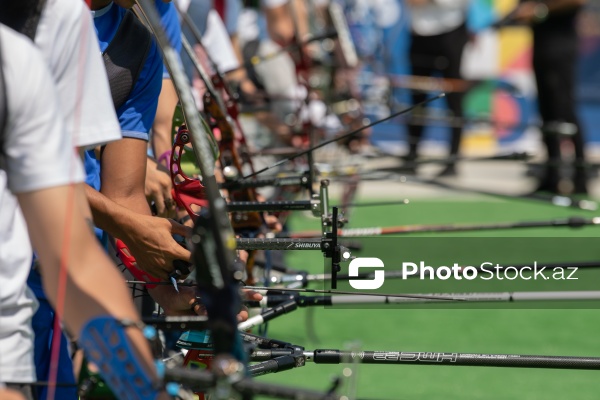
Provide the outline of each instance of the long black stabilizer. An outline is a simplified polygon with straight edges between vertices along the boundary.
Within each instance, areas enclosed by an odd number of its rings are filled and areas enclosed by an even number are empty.
[[[336,364],[357,362],[364,364],[391,364],[455,366],[470,366],[518,368],[567,369],[590,370],[600,370],[600,357],[549,356],[531,355],[503,354],[461,353],[387,351],[374,351],[354,352],[335,350],[315,350],[312,358],[307,356],[307,361],[312,361],[318,364]]]

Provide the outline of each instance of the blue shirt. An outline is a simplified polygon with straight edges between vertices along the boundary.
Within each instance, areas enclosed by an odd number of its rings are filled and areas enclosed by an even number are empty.
[[[162,72],[163,68],[161,56],[156,45],[153,41],[142,70],[128,99],[117,111],[117,116],[120,124],[123,137],[141,139],[147,141],[155,116],[158,103],[158,98],[162,85]],[[114,37],[126,11],[126,10],[112,3],[99,11],[93,11],[95,29],[97,34],[101,51],[104,52]],[[95,152],[91,150],[86,153],[84,164],[87,174],[86,183],[98,191],[101,187],[100,172],[100,161],[96,159]]]
[[[153,41],[142,70],[128,100],[116,111],[124,138],[134,138],[148,140],[148,134],[152,126],[155,117],[158,100],[162,84],[162,59],[155,42]],[[101,51],[104,52],[115,35],[126,11],[126,10],[112,3],[110,5],[93,13],[94,17],[94,23]]]
[[[145,63],[131,92],[129,97],[121,107],[116,110],[123,137],[147,140],[156,114],[158,99],[162,86],[162,74],[163,68],[162,59],[156,43],[152,41]],[[104,52],[114,37],[127,10],[112,3],[102,9],[92,12],[95,28],[99,42],[100,50]],[[86,171],[86,183],[98,191],[101,189],[101,164],[92,149],[85,154],[84,166]],[[108,237],[100,230],[96,228],[96,235],[106,247]],[[162,2],[157,0],[157,4]]]
[[[162,74],[163,68],[162,59],[157,46],[153,41],[142,70],[128,100],[116,111],[124,138],[135,138],[147,141],[155,116],[162,84]],[[108,6],[98,11],[93,12],[95,29],[98,37],[101,51],[104,52],[113,38],[122,20],[126,10],[112,3]],[[90,150],[85,153],[84,165],[86,173],[86,183],[95,189],[99,191],[101,187],[100,171],[101,167],[100,161],[96,159],[94,151]],[[33,270],[27,282],[38,298],[46,299],[41,283],[41,279],[38,270]],[[108,236],[96,227],[96,236],[107,249]]]
[[[116,110],[123,137],[147,140],[156,114],[158,99],[162,85],[162,74],[163,68],[162,59],[156,44],[153,40],[143,67],[128,98],[123,105]],[[94,24],[101,51],[104,52],[114,37],[127,10],[112,3],[102,9],[93,12]],[[87,175],[86,183],[98,191],[101,189],[100,169],[101,165],[93,150],[86,152],[84,163]],[[106,235],[101,235],[101,230],[96,230],[97,235],[106,245]]]

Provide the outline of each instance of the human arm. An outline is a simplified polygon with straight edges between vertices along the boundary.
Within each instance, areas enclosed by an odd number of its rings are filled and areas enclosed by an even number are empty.
[[[9,389],[0,387],[0,398],[4,400],[25,400],[25,396],[24,398],[19,392]]]
[[[166,280],[173,269],[173,261],[178,260],[190,260],[190,252],[179,245],[173,238],[173,234],[188,236],[191,229],[168,219],[152,217],[143,193],[143,187],[139,188],[139,180],[143,181],[144,167],[140,165],[146,158],[142,148],[146,142],[135,139],[123,139],[120,147],[117,141],[102,153],[103,161],[107,167],[101,174],[112,174],[104,179],[101,193],[86,185],[87,196],[91,206],[95,224],[113,236],[122,240],[127,246],[141,268],[156,277]],[[195,292],[184,290],[178,293],[170,286],[159,286],[149,291],[151,295],[165,310],[170,315],[182,315],[191,313],[187,302],[195,296]],[[115,168],[123,171],[110,171]]]
[[[410,7],[421,7],[430,4],[432,4],[432,0],[405,0],[406,4]]]
[[[294,29],[294,23],[288,2],[285,0],[264,0],[264,9],[269,36],[277,43],[284,46],[292,42],[295,34]]]
[[[153,202],[156,209],[156,215],[165,218],[172,218],[176,217],[176,207],[172,197],[172,182],[167,168],[161,164],[159,164],[153,159],[148,157],[147,161],[145,185],[145,195],[148,202]]]
[[[311,59],[311,45],[306,43],[310,34],[308,16],[308,11],[304,0],[289,0],[282,4],[282,2],[277,0],[273,1],[264,0],[267,28],[269,35],[274,42],[283,47],[292,46],[294,50],[290,50],[290,56],[294,59],[297,66],[306,66],[306,62]]]
[[[172,221],[152,217],[145,195],[145,178],[147,163],[146,151],[148,135],[154,119],[162,82],[162,62],[156,45],[153,44],[137,81],[129,97],[116,113],[125,139],[107,144],[100,155],[101,171],[101,193],[88,192],[95,221],[98,227],[105,230],[113,236],[122,240],[130,249],[142,269],[159,278],[166,279],[173,270],[173,261],[177,259],[189,260],[190,254],[171,237],[173,233],[184,234],[188,232],[180,225]]]
[[[118,319],[140,320],[132,304],[129,292],[121,276],[97,242],[91,228],[83,184],[71,185],[65,185],[32,192],[21,193],[17,196],[28,226],[30,237],[39,257],[44,281],[44,288],[50,301],[62,316],[69,331],[79,333],[86,322],[95,317],[106,315],[111,315]],[[142,357],[147,369],[151,371],[152,359],[149,347],[139,331],[131,330],[128,334],[137,351]],[[59,284],[61,267],[66,268],[66,284],[64,288],[64,301],[58,302],[63,293],[59,293]],[[52,212],[48,212],[48,205],[52,205]],[[106,296],[108,289],[111,296]]]
[[[434,5],[450,7],[467,7],[472,0],[404,0],[408,6],[413,7],[420,7],[430,5]]]
[[[86,190],[88,200],[91,206],[95,225],[121,240],[129,247],[132,254],[138,262],[141,268],[157,278],[166,279],[173,270],[172,264],[174,260],[190,260],[190,252],[181,247],[172,237],[173,233],[186,237],[190,232],[190,228],[185,227],[172,220],[154,217],[133,212],[125,207],[113,201],[87,185]]]
[[[157,110],[152,129],[151,145],[153,150],[154,155],[157,159],[172,150],[173,138],[173,118],[178,101],[176,90],[171,79],[163,79],[161,92],[159,97]]]
[[[583,6],[587,3],[587,0],[550,0],[536,1],[532,0],[521,3],[516,9],[510,18],[518,22],[530,24],[542,21],[550,15],[560,14],[571,11]]]
[[[110,315],[117,319],[124,318],[140,322],[123,281],[100,248],[84,218],[89,216],[82,183],[84,175],[82,166],[74,151],[72,136],[66,133],[57,105],[56,94],[53,82],[42,58],[26,39],[7,29],[1,28],[2,36],[3,68],[8,121],[5,125],[3,149],[7,188],[14,194],[19,202],[31,240],[38,254],[46,291],[58,314],[72,333],[79,335],[85,325],[99,317]],[[139,331],[127,331],[128,340],[142,368],[149,376],[154,377],[150,349]],[[39,144],[43,142],[43,151],[31,151]],[[28,268],[27,264],[15,266],[19,268]],[[65,280],[61,280],[61,272],[65,272]],[[111,290],[111,296],[106,296],[107,290]],[[23,248],[29,248],[28,244],[23,243]],[[17,224],[23,223],[19,217]]]
[[[171,150],[172,146],[173,128],[173,119],[178,101],[177,91],[170,76],[169,68],[163,61],[162,68],[162,86],[158,100],[158,104],[155,117],[152,125],[151,146],[155,157],[160,161],[160,157]],[[182,41],[181,37],[182,33],[181,26],[176,8],[174,4],[161,3],[161,0],[155,0],[155,4],[160,16],[162,25],[169,41],[174,50],[180,55],[182,47]]]

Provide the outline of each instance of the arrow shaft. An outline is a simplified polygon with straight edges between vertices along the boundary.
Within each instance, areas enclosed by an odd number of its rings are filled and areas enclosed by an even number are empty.
[[[372,123],[366,124],[359,128],[346,134],[342,135],[330,140],[325,141],[315,146],[303,151],[299,152],[272,165],[264,168],[249,175],[243,177],[243,179],[247,179],[253,177],[273,168],[277,167],[286,163],[287,162],[306,155],[311,155],[316,150],[326,146],[332,143],[334,143],[356,135],[365,130],[402,115],[410,112],[417,108],[439,99],[445,96],[443,93],[439,95],[428,99],[420,103],[414,105],[396,113],[394,113],[387,117]]]

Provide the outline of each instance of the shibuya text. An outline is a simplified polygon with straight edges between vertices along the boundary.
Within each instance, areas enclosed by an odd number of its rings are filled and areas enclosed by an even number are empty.
[[[521,266],[517,267],[509,266],[503,266],[499,264],[490,262],[484,262],[478,266],[462,266],[455,262],[452,266],[447,266],[431,267],[422,261],[420,262],[402,262],[402,279],[417,278],[424,280],[477,280],[475,279],[487,280],[578,280],[576,275],[578,267],[561,267],[549,268],[535,262],[529,266]]]

